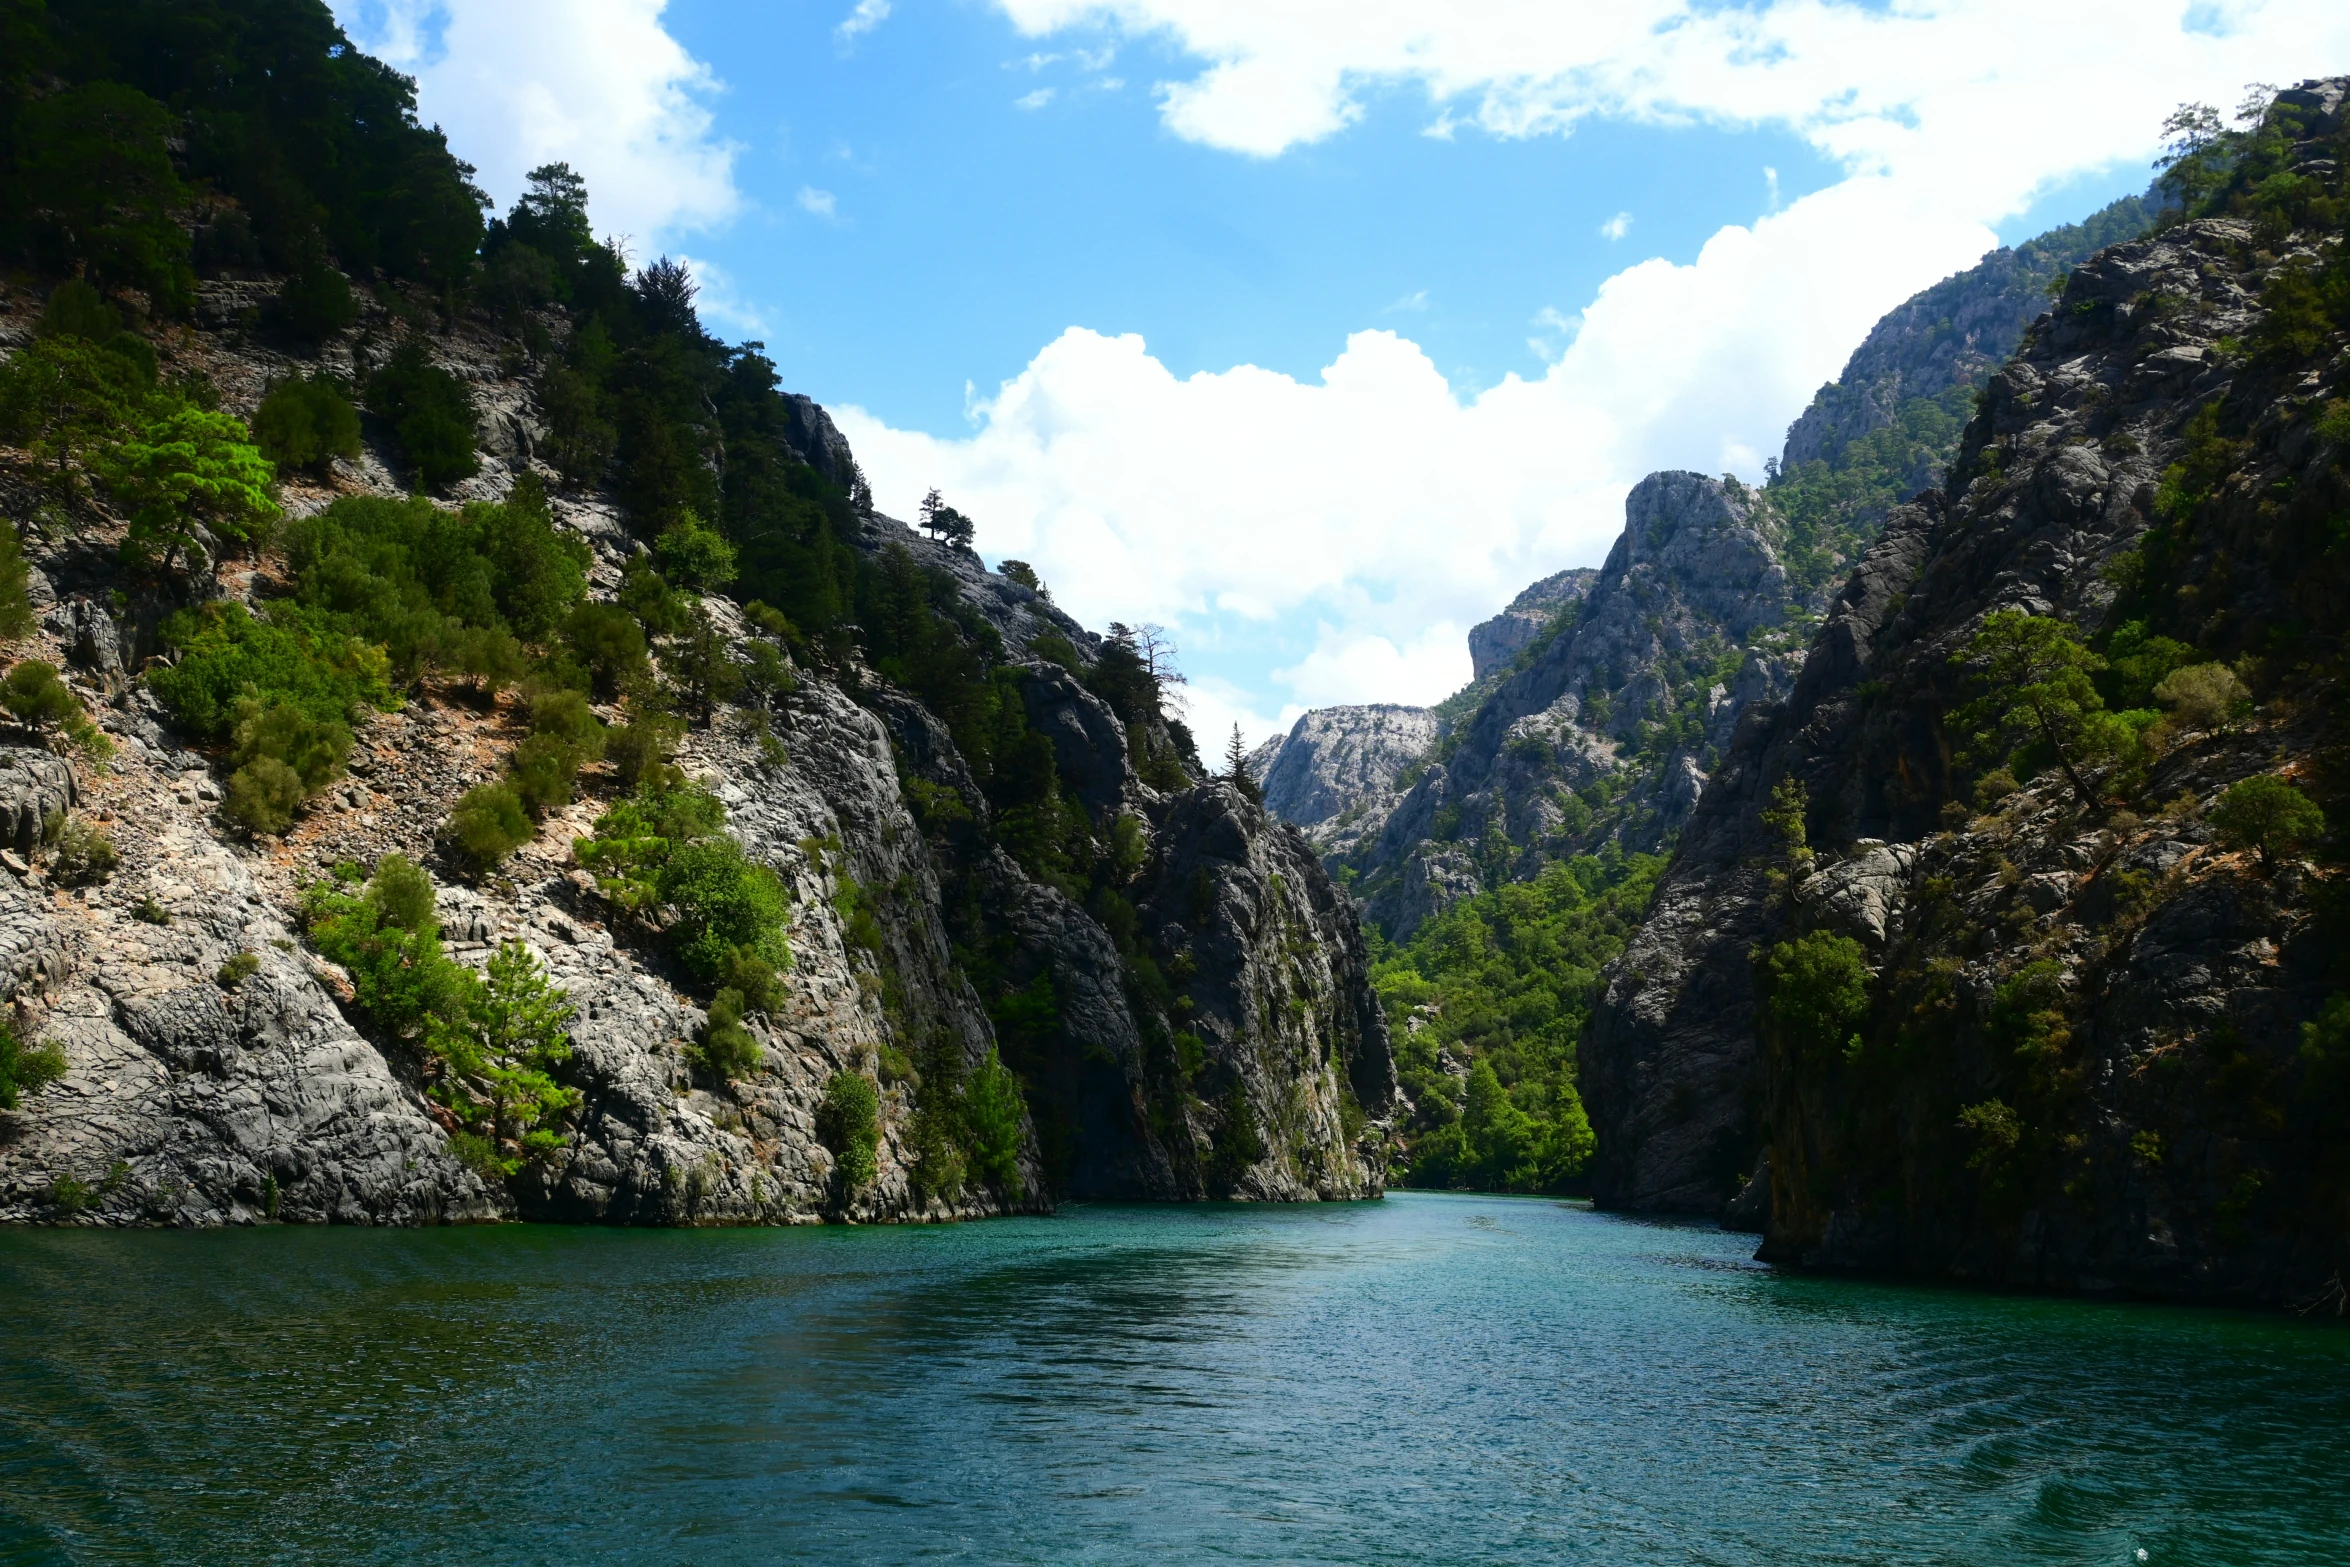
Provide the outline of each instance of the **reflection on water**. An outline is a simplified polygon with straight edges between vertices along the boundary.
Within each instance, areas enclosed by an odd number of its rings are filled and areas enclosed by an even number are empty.
[[[1626,1223],[1559,1202],[1406,1195],[1375,1204],[1306,1208],[1077,1208],[1060,1217],[933,1229],[660,1232],[512,1229],[408,1233],[274,1230],[212,1235],[13,1232],[0,1240],[0,1562],[773,1562],[778,1561],[1889,1562],[2300,1563],[2350,1555],[2350,1333],[2254,1316],[1785,1278],[1746,1261],[1747,1241],[1699,1227]]]

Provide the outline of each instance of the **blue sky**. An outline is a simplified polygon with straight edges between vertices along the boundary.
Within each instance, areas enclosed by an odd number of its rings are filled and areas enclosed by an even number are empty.
[[[2234,103],[2245,80],[2287,80],[2350,63],[2350,23],[2320,4],[1906,4],[1469,1],[1441,9],[1391,0],[669,0],[345,0],[354,35],[420,75],[422,103],[503,204],[532,162],[563,156],[587,173],[600,227],[694,262],[714,329],[767,342],[788,383],[834,408],[893,512],[935,483],[979,520],[982,553],[1029,558],[1082,617],[1167,622],[1186,651],[1198,728],[1265,733],[1307,704],[1435,699],[1467,676],[1462,633],[1534,577],[1605,555],[1628,484],[1660,465],[1756,475],[1787,422],[1883,309],[1982,253],[2143,185],[2162,113],[2185,97]]]

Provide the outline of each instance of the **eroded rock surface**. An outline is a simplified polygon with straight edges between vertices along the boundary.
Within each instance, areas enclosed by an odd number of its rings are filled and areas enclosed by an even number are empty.
[[[1890,1268],[2006,1284],[2300,1304],[2337,1302],[2345,1248],[2326,1160],[2321,1061],[2302,1051],[2302,1029],[2342,980],[2316,877],[2222,849],[2206,815],[2228,784],[2262,771],[2300,778],[2328,744],[2344,585],[2323,522],[2349,500],[2338,455],[2314,422],[2345,389],[2341,334],[2252,356],[2225,345],[2264,341],[2263,320],[2306,240],[2213,217],[2102,251],[2080,268],[1991,386],[1952,472],[1954,498],[1930,492],[1899,511],[1834,604],[1787,699],[1752,709],[1706,790],[1646,924],[1613,968],[1582,1054],[1584,1096],[1601,1137],[1600,1200],[1625,1207],[1715,1212],[1751,1170],[1769,1181],[1767,1200],[1747,1188],[1738,1215],[1768,1227],[1764,1256],[1816,1266]],[[2054,770],[2011,794],[1982,796],[1949,714],[1973,692],[1953,660],[1991,611],[2060,615],[2090,636],[2141,616],[2213,662],[2280,646],[2269,628],[2294,626],[2293,652],[2245,662],[2261,707],[2241,728],[2169,735],[2146,777],[2109,779],[2092,807]],[[1771,1036],[1760,1014],[1755,953],[1809,930],[1850,937],[1871,972],[1869,1014],[1855,1045]],[[1813,864],[1790,871],[1783,838],[1763,812],[1788,780],[1804,787]],[[2306,163],[2342,125],[2340,82],[2298,88]],[[2198,440],[2211,495],[2157,516],[2163,479]]]

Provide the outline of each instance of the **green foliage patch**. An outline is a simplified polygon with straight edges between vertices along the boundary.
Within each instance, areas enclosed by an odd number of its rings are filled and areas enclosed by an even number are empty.
[[[1373,983],[1387,1012],[1403,1084],[1418,1107],[1403,1178],[1408,1184],[1524,1191],[1567,1190],[1581,1176],[1595,1145],[1576,1085],[1575,1052],[1601,968],[1618,954],[1637,926],[1665,863],[1664,856],[1626,855],[1611,845],[1607,852],[1552,863],[1530,882],[1509,884],[1467,899],[1427,922],[1401,947],[1374,937]],[[1439,1049],[1469,1070],[1463,1083],[1440,1068]]]

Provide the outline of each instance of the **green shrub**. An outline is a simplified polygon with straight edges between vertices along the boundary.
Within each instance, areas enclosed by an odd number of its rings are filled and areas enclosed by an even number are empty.
[[[648,637],[671,636],[687,629],[693,608],[688,596],[675,589],[641,555],[631,559],[625,569],[621,586],[616,596],[617,604],[635,617]]]
[[[970,1173],[1012,1202],[1023,1196],[1024,1183],[1017,1163],[1026,1109],[1017,1077],[1000,1062],[996,1050],[991,1047],[984,1062],[973,1072],[963,1095],[963,1118],[968,1134]]]
[[[417,1040],[432,1015],[452,1007],[458,981],[456,967],[442,951],[430,878],[400,855],[386,855],[378,864],[373,878],[354,891],[360,874],[355,866],[338,866],[332,879],[304,889],[304,922],[319,951],[351,974],[357,1007],[379,1028],[402,1040]]]
[[[539,691],[532,696],[530,706],[530,725],[533,734],[558,739],[576,753],[583,762],[600,758],[604,753],[607,731],[584,696],[573,690],[555,688]]]
[[[424,930],[436,919],[436,893],[429,875],[404,856],[396,853],[382,857],[363,894],[365,903],[383,926],[412,932]]]
[[[288,529],[287,550],[303,612],[315,625],[382,645],[402,679],[412,678],[429,664],[452,667],[490,688],[512,682],[523,670],[519,640],[545,640],[573,611],[586,594],[586,546],[554,525],[542,488],[526,474],[503,504],[474,503],[455,513],[417,497],[401,501],[350,496]]]
[[[323,471],[334,457],[355,458],[361,453],[358,413],[335,380],[323,375],[311,378],[296,375],[272,384],[251,421],[254,439],[260,450],[282,469]]]
[[[72,816],[62,824],[54,846],[51,870],[56,881],[67,888],[99,884],[112,875],[120,863],[119,853],[107,834],[78,816]]]
[[[0,1018],[0,1110],[12,1111],[20,1108],[24,1097],[62,1078],[68,1069],[62,1049],[53,1043],[28,1046],[22,1043],[11,1024]]]
[[[213,603],[172,615],[159,630],[164,646],[178,655],[175,663],[149,673],[149,685],[180,722],[207,743],[227,742],[238,719],[238,701],[249,694],[292,705],[311,721],[345,724],[364,708],[394,706],[383,648],[357,637],[309,624],[297,608],[280,605],[266,621],[252,616],[241,603]]]
[[[564,627],[564,637],[582,666],[589,672],[598,693],[607,699],[617,695],[624,686],[647,669],[648,645],[644,634],[632,613],[616,604],[582,603],[572,612]]]
[[[789,899],[778,877],[770,868],[750,862],[734,839],[711,837],[678,845],[668,854],[658,876],[658,900],[675,911],[669,937],[687,968],[706,981],[719,978],[732,954],[742,950],[774,966],[787,956],[782,934],[790,915]]]
[[[257,697],[240,697],[235,704],[230,753],[231,767],[243,768],[265,758],[283,763],[295,774],[306,794],[314,794],[343,776],[351,742],[350,728],[340,720],[312,718],[295,703],[281,699],[265,702]]]
[[[14,524],[0,522],[0,640],[11,640],[29,634],[36,623],[29,597],[29,567],[23,556],[21,539]]]
[[[2153,698],[2168,710],[2172,722],[2185,731],[2214,731],[2224,729],[2250,711],[2253,699],[2241,680],[2225,664],[2207,663],[2182,666],[2168,672],[2153,689]]]
[[[720,988],[708,1008],[708,1019],[697,1054],[705,1067],[719,1078],[731,1079],[749,1076],[763,1061],[756,1037],[741,1023],[747,1009],[743,993],[731,988]]]
[[[581,758],[579,752],[563,737],[542,733],[529,736],[516,747],[508,758],[510,781],[524,809],[534,821],[543,819],[548,812],[570,803]]]
[[[838,1071],[829,1077],[815,1118],[818,1137],[835,1158],[836,1175],[844,1197],[871,1183],[877,1174],[876,1154],[880,1139],[878,1090],[872,1081],[861,1073]]]
[[[754,951],[738,948],[725,955],[718,976],[720,984],[741,996],[745,1011],[766,1013],[774,1011],[782,1001],[782,990],[776,965]]]
[[[234,955],[224,962],[215,975],[216,982],[224,989],[235,989],[259,970],[260,961],[257,955],[249,950]]]
[[[2016,1112],[2002,1100],[1992,1099],[1962,1108],[1958,1118],[1958,1127],[1973,1134],[1976,1145],[1966,1161],[1969,1168],[1997,1168],[2021,1142],[2022,1124]]]
[[[280,760],[265,755],[232,772],[223,812],[232,821],[256,833],[283,834],[292,824],[308,792],[294,769]]]
[[[682,725],[666,714],[649,713],[633,715],[629,723],[608,733],[604,753],[622,787],[633,790],[658,778],[681,737]]]
[[[20,660],[0,683],[0,704],[21,723],[37,730],[50,730],[85,714],[80,700],[62,678],[55,666],[38,659]]]
[[[714,591],[730,584],[736,575],[736,552],[723,536],[688,507],[662,531],[655,545],[655,556],[664,574],[673,582],[698,591]]]
[[[2257,853],[2263,872],[2273,871],[2276,861],[2294,859],[2325,834],[2326,822],[2321,808],[2287,780],[2274,774],[2259,774],[2231,785],[2210,811],[2209,819],[2222,844],[2233,849],[2251,848]]]
[[[533,823],[517,789],[510,783],[501,781],[478,785],[463,795],[454,809],[447,830],[450,841],[477,869],[487,871],[536,835]]]
[[[479,472],[476,450],[478,415],[470,389],[462,379],[431,363],[423,337],[411,336],[403,340],[384,365],[369,378],[366,391],[368,408],[384,420],[421,485],[436,486]]]
[[[1867,1017],[1869,976],[1862,947],[1851,938],[1827,931],[1814,931],[1772,946],[1763,963],[1766,1021],[1783,1047],[1801,1057],[1854,1059],[1863,1047],[1859,1029]]]

